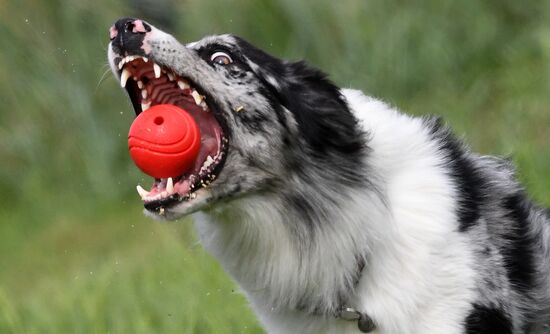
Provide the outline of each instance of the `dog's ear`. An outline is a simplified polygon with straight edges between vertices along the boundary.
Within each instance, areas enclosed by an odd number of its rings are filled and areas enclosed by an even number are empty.
[[[327,79],[325,74],[320,71],[307,66],[304,62],[285,63],[283,75],[278,77],[282,83],[278,89],[280,93],[278,96],[284,106],[293,113],[303,135],[315,151],[325,153],[329,151],[346,154],[358,153],[364,146],[364,140],[358,125],[358,121],[349,109],[347,104],[341,93],[339,88]]]
[[[274,57],[255,47],[239,38],[240,49],[250,68],[263,82],[273,98],[293,114],[303,137],[312,149],[313,153],[327,154],[331,153],[347,155],[359,153],[365,146],[365,137],[361,131],[357,120],[350,110],[338,87],[328,80],[325,74],[308,66],[303,62],[287,62]]]

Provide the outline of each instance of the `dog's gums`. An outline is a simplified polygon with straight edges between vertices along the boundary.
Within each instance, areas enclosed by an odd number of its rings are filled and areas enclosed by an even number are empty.
[[[180,175],[155,180],[149,192],[138,184],[137,190],[147,208],[155,210],[183,201],[188,201],[195,198],[195,192],[199,189],[207,186],[216,179],[216,174],[221,170],[226,152],[228,140],[224,135],[223,128],[217,120],[207,102],[204,94],[199,93],[198,89],[187,79],[179,76],[170,69],[162,67],[145,57],[139,56],[127,56],[118,60],[117,66],[120,72],[120,86],[126,89],[133,105],[137,115],[151,107],[162,104],[171,104],[185,109],[194,119],[200,129],[201,137],[201,147],[192,169]]]

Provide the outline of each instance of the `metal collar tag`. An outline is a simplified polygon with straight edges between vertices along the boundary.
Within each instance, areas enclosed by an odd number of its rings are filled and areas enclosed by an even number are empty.
[[[358,328],[361,332],[366,333],[372,332],[376,327],[373,321],[367,314],[359,312],[353,308],[348,307],[344,307],[338,312],[337,317],[347,321],[358,321]]]

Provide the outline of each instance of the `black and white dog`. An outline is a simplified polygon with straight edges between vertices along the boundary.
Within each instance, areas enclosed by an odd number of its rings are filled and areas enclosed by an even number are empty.
[[[175,219],[192,213],[203,244],[223,265],[241,287],[268,333],[378,333],[383,334],[436,333],[544,333],[550,313],[550,211],[534,206],[516,180],[510,161],[472,153],[436,118],[414,118],[360,92],[336,87],[322,73],[299,62],[282,61],[231,35],[211,36],[194,43],[181,44],[173,37],[138,19],[121,19],[110,29],[109,61],[113,71],[126,89],[137,114],[156,104],[169,103],[185,108],[200,126],[202,147],[191,172],[156,181],[149,192],[137,186],[148,214],[159,219]]]

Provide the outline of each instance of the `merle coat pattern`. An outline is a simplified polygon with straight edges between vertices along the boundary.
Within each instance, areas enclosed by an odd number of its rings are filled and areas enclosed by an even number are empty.
[[[204,247],[219,259],[228,273],[237,281],[266,330],[271,333],[359,333],[357,323],[339,318],[339,310],[346,305],[368,315],[377,326],[372,333],[389,334],[428,333],[499,333],[504,334],[545,333],[550,309],[550,213],[532,203],[515,177],[514,167],[508,160],[472,153],[437,117],[414,118],[356,90],[337,88],[323,73],[300,62],[289,62],[273,57],[233,35],[210,36],[188,45],[144,22],[139,29],[127,29],[134,19],[122,19],[112,29],[108,56],[115,75],[119,77],[118,62],[126,55],[143,56],[200,87],[228,138],[227,155],[214,183],[195,191],[196,198],[175,201],[146,203],[147,214],[160,219],[175,219],[192,213]],[[231,64],[212,63],[210,55],[220,50],[231,56]]]

